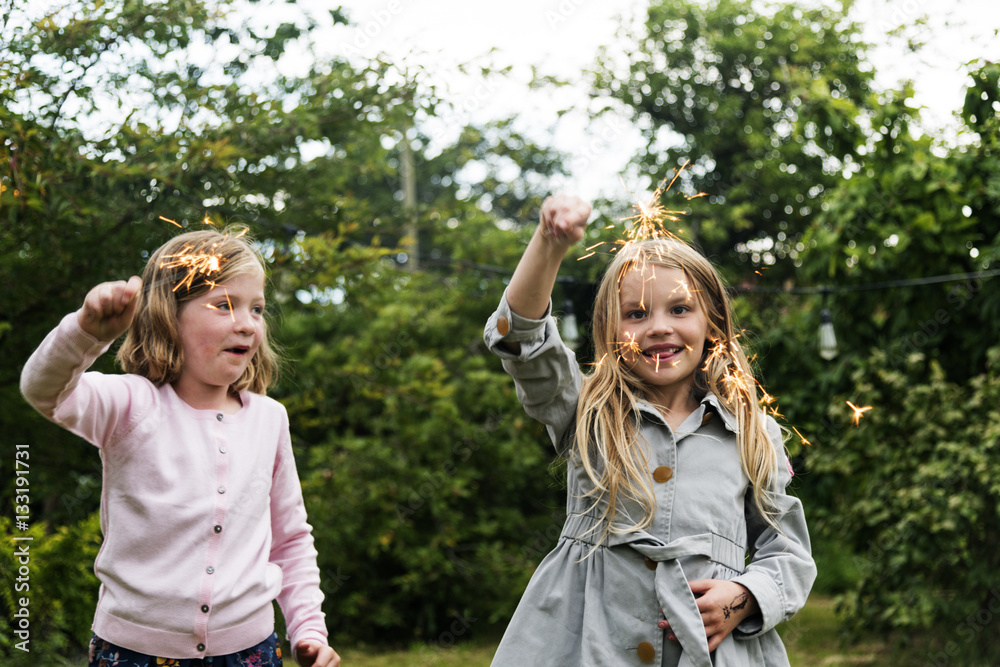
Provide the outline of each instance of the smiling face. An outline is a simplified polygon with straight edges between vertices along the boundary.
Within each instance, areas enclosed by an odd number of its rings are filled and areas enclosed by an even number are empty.
[[[240,401],[229,392],[231,385],[241,377],[259,348],[264,336],[264,274],[259,268],[253,267],[251,271],[238,274],[231,279],[180,305],[177,318],[183,361],[180,377],[172,384],[176,392],[187,404],[200,409],[238,409]]]
[[[709,329],[709,323],[691,284],[682,270],[651,264],[629,268],[621,277],[618,347],[623,361],[633,373],[646,383],[648,397],[667,407],[690,403],[694,375],[701,364]]]

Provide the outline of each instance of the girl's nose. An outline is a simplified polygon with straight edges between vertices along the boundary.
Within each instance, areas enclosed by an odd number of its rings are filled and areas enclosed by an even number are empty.
[[[247,311],[241,309],[233,310],[233,326],[234,330],[240,333],[252,333],[254,329],[254,321],[252,315]]]
[[[655,335],[660,334],[667,335],[673,333],[673,324],[669,315],[664,312],[654,311],[649,314],[649,328],[646,335]]]

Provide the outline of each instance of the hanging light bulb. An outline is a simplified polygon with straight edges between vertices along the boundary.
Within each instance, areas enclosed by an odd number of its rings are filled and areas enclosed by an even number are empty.
[[[822,358],[826,360],[831,360],[837,356],[838,352],[838,348],[831,315],[829,310],[825,308],[821,311],[821,322],[819,332],[819,353]]]
[[[570,348],[575,350],[576,346],[579,341],[579,335],[577,325],[577,321],[573,306],[572,301],[566,300],[564,304],[564,315],[561,319],[560,326],[560,333],[564,343]]]

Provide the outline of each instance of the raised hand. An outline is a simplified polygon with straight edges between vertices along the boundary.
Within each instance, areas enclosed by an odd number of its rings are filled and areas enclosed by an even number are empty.
[[[102,342],[110,342],[116,339],[127,330],[131,323],[135,313],[138,294],[143,282],[138,276],[133,276],[127,281],[114,281],[102,283],[94,287],[88,292],[83,305],[77,315],[80,326],[85,332]]]
[[[540,217],[540,224],[542,235],[562,245],[570,246],[579,242],[585,234],[587,222],[591,213],[591,205],[579,197],[562,194],[546,197],[542,205]]]
[[[508,303],[514,313],[527,318],[541,318],[547,309],[560,264],[570,247],[583,238],[591,209],[590,204],[576,196],[559,194],[545,198],[542,205],[539,224],[514,273],[506,293]],[[519,350],[519,344],[509,344],[508,349],[515,351]]]

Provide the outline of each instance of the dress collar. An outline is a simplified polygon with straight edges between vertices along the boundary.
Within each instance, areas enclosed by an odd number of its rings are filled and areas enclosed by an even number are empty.
[[[726,429],[735,434],[738,432],[736,417],[724,407],[719,398],[713,393],[709,392],[700,402],[698,408],[692,413],[703,425],[705,415],[713,412],[719,415]],[[637,406],[639,412],[643,418],[653,420],[666,426],[666,422],[659,410],[641,398]]]

